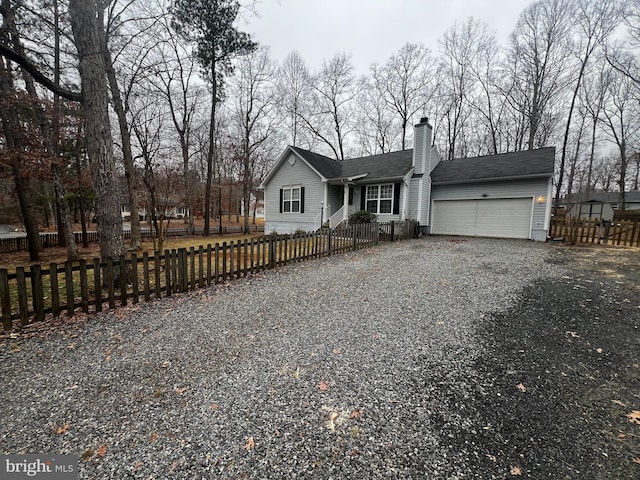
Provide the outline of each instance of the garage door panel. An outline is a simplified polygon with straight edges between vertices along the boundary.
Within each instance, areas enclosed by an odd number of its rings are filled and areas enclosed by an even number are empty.
[[[432,233],[437,234],[495,237],[508,238],[530,238],[532,207],[533,198],[518,198],[516,199],[448,200],[434,201],[433,208]]]

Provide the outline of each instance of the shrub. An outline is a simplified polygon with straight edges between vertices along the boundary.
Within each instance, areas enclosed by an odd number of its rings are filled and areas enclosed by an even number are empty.
[[[361,210],[352,214],[349,218],[349,224],[363,224],[374,223],[377,219],[376,215],[368,211]]]

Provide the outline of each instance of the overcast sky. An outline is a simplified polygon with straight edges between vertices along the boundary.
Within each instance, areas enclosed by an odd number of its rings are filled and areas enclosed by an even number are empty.
[[[240,27],[244,31],[251,33],[258,42],[271,48],[273,58],[279,62],[293,49],[298,50],[311,70],[316,70],[321,66],[323,58],[328,59],[341,51],[350,54],[358,74],[365,74],[372,63],[383,63],[404,44],[422,42],[434,52],[438,51],[438,40],[456,21],[461,22],[471,16],[487,23],[497,34],[498,43],[504,45],[517,20],[520,13],[533,0],[259,0],[257,7],[258,17],[247,18],[248,24]]]

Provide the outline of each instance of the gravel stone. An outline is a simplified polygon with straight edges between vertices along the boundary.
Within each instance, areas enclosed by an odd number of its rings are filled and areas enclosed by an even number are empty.
[[[61,324],[52,329],[1,340],[0,449],[3,453],[73,453],[80,457],[80,479],[172,478],[201,479],[323,478],[431,478],[452,479],[489,478],[481,435],[498,419],[478,411],[500,402],[502,387],[482,359],[494,357],[496,345],[487,335],[497,333],[487,328],[497,318],[506,319],[525,291],[537,282],[561,279],[568,271],[552,246],[528,241],[426,237],[282,267],[226,284]],[[496,478],[509,478],[509,456],[492,467]],[[553,310],[553,304],[540,304],[536,308]],[[509,358],[502,358],[500,368],[508,368]]]

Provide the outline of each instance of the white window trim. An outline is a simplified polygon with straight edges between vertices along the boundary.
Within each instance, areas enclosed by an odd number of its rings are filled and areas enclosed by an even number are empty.
[[[394,183],[386,183],[382,184],[367,185],[365,192],[365,210],[369,211],[368,206],[369,202],[376,201],[376,211],[372,211],[372,213],[379,214],[392,214],[394,210]],[[389,212],[380,212],[381,201],[390,201],[390,208]],[[386,186],[390,187],[390,197],[381,197],[382,187]],[[377,190],[377,198],[369,198],[369,194],[370,188],[372,189],[375,187]]]
[[[301,194],[301,186],[287,186],[283,187],[282,212],[284,214],[299,214],[301,209],[301,201],[302,203]],[[297,190],[298,192],[297,199],[293,199],[293,192]],[[297,210],[293,210],[293,204],[297,201],[298,205]],[[285,204],[289,203],[289,211],[286,211]],[[287,201],[287,192],[289,192],[289,198]]]

